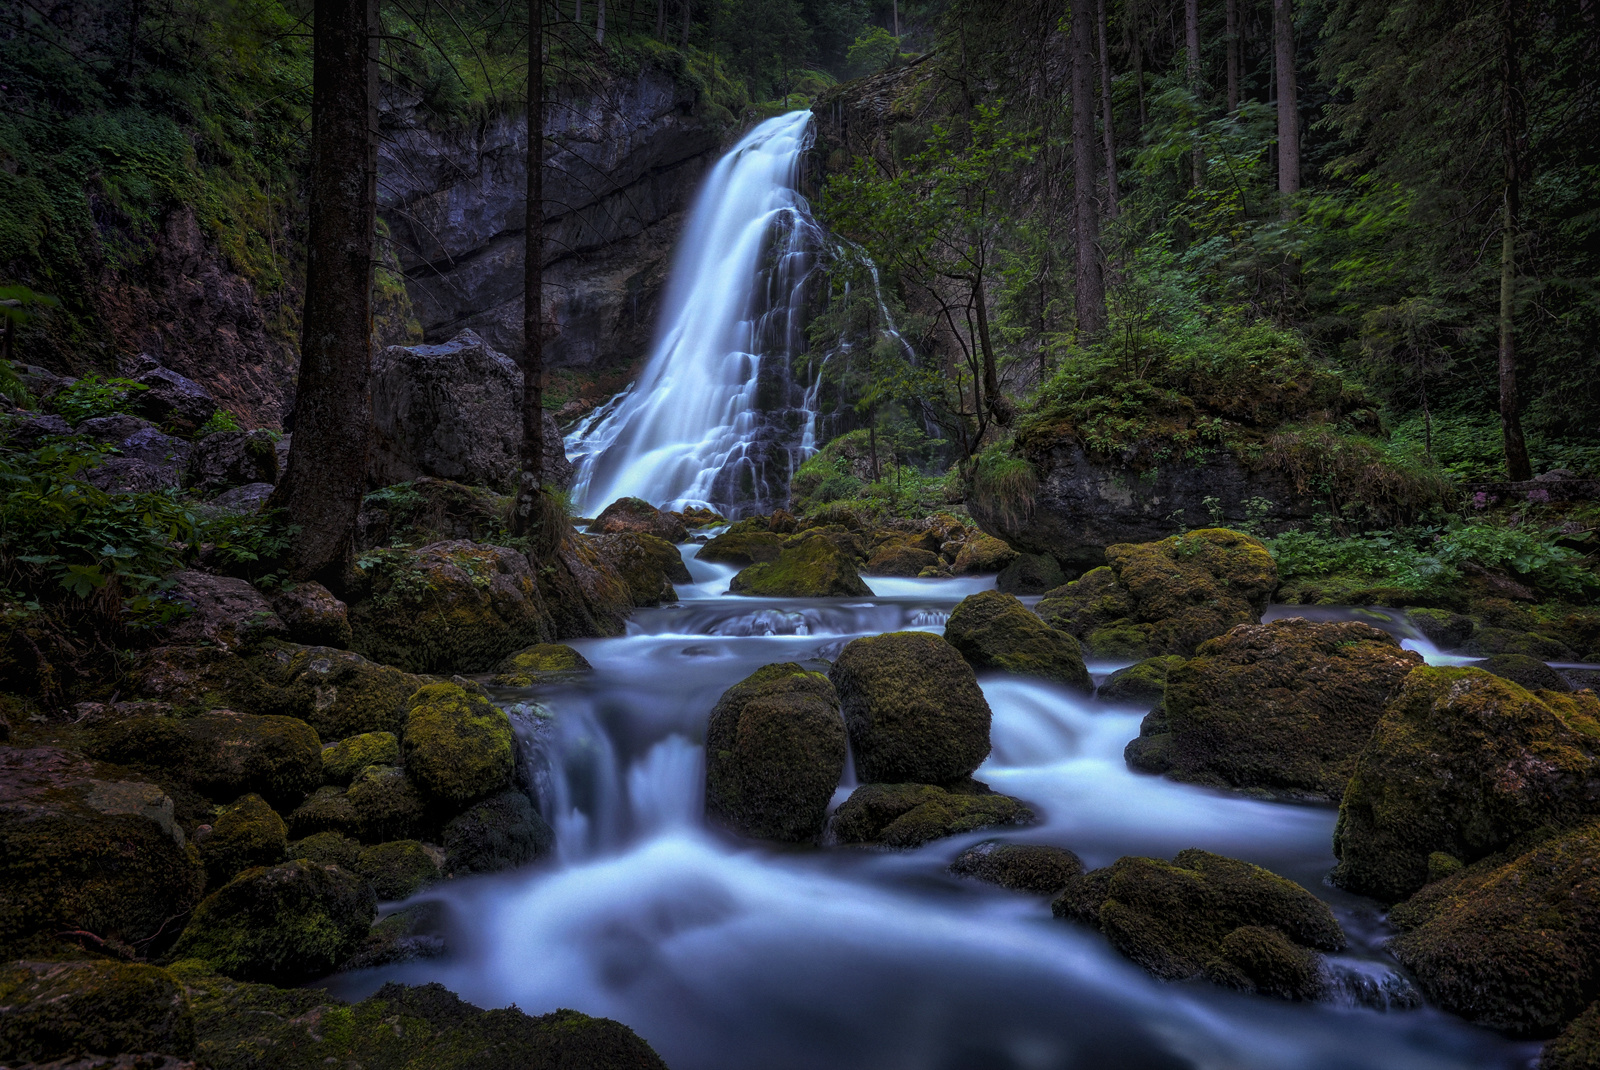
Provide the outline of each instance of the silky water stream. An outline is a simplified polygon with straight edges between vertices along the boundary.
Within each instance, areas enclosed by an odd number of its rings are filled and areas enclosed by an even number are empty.
[[[723,690],[767,662],[828,658],[853,637],[906,628],[940,631],[952,606],[993,579],[871,580],[876,596],[852,600],[763,600],[724,595],[732,568],[697,562],[693,545],[682,548],[697,583],[679,586],[680,604],[639,612],[624,637],[574,642],[597,670],[579,683],[496,695],[522,719],[543,810],[558,834],[554,855],[513,873],[455,881],[415,897],[438,904],[447,948],[445,955],[339,976],[328,985],[336,995],[359,999],[386,981],[440,982],[483,1007],[515,1004],[531,1014],[567,1007],[624,1021],[651,1042],[674,1070],[1056,1070],[1060,1068],[1403,1069],[1529,1066],[1538,1052],[1419,1004],[1379,946],[1386,932],[1373,905],[1328,886],[1334,809],[1259,801],[1132,773],[1121,758],[1144,710],[1106,706],[1050,685],[1006,675],[981,678],[993,712],[992,753],[977,777],[1032,804],[1040,824],[954,837],[911,851],[782,847],[739,840],[708,827],[703,817],[703,738],[707,714]],[[1087,928],[1051,918],[1047,901],[951,876],[946,867],[963,848],[985,838],[1067,846],[1093,868],[1127,853],[1164,857],[1191,845],[1259,863],[1300,882],[1331,904],[1351,937],[1352,949],[1330,960],[1344,996],[1335,1002],[1291,1005],[1200,984],[1154,981]],[[848,769],[836,803],[854,781]]]

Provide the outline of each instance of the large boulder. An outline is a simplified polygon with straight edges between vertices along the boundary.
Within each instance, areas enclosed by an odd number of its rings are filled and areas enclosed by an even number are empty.
[[[961,853],[950,866],[951,873],[988,882],[1010,890],[1053,896],[1084,871],[1082,861],[1071,851],[1057,846],[1010,843],[990,840],[977,844]]]
[[[554,833],[522,791],[507,789],[470,806],[445,826],[442,839],[445,855],[443,870],[449,876],[495,872],[518,867],[550,852],[554,845]]]
[[[905,541],[893,541],[878,547],[860,570],[864,576],[903,577],[917,577],[924,569],[937,567],[942,563],[938,553]]]
[[[399,762],[400,754],[398,738],[394,733],[385,731],[359,734],[325,746],[322,751],[324,780],[327,784],[348,785],[368,768],[375,766],[393,766]]]
[[[187,608],[187,614],[167,631],[169,640],[175,643],[210,643],[226,650],[247,648],[272,638],[284,638],[288,630],[265,597],[245,580],[213,575],[193,570],[183,570],[172,575],[169,597]]]
[[[371,486],[394,485],[426,476],[509,490],[520,467],[522,375],[514,361],[492,348],[470,329],[442,344],[386,347],[375,356],[372,379],[374,438],[369,477]],[[545,481],[564,487],[571,480],[571,465],[566,459],[562,439],[551,415],[544,413]]]
[[[515,740],[508,715],[481,696],[450,682],[426,685],[411,697],[401,742],[406,771],[426,794],[455,809],[509,786],[514,772]]]
[[[370,732],[399,732],[404,720],[406,702],[428,679],[368,660],[351,651],[322,646],[271,645],[246,666],[254,675],[249,682],[232,684],[229,695],[236,700],[250,701],[252,690],[258,703],[307,720],[323,739],[335,740]]]
[[[567,645],[543,643],[536,644],[508,656],[496,666],[495,684],[508,687],[528,687],[537,684],[569,679],[593,672],[592,666],[578,651]]]
[[[193,1054],[196,1044],[195,1019],[181,982],[166,970],[146,964],[103,961],[62,962],[21,961],[0,967],[0,1062],[8,1066],[33,1065],[97,1054],[154,1053],[186,1057]],[[84,1060],[79,1066],[105,1065]]]
[[[978,573],[1000,572],[1014,560],[1017,554],[1006,542],[981,532],[970,532],[960,546],[952,563],[952,570],[957,576]]]
[[[1596,1001],[1566,1027],[1560,1035],[1546,1046],[1538,1064],[1538,1070],[1596,1070],[1600,1065],[1600,1001]]]
[[[429,800],[404,770],[393,766],[373,765],[358,773],[348,788],[325,786],[316,791],[291,813],[288,824],[293,835],[307,839],[317,833],[333,832],[368,844],[398,839],[417,838],[437,828],[437,822],[430,813]]]
[[[1086,691],[1093,688],[1076,638],[1046,624],[1012,595],[989,590],[969,596],[957,605],[948,619],[943,637],[976,669],[992,669],[1041,677]]]
[[[354,586],[360,595],[349,607],[355,648],[375,660],[413,672],[477,672],[489,670],[503,657],[529,644],[557,638],[534,571],[526,556],[505,547],[453,540],[409,550],[370,551],[358,564]]]
[[[1149,543],[1108,546],[1104,554],[1109,564],[1048,593],[1035,609],[1045,621],[1080,638],[1091,654],[1104,657],[1146,657],[1164,654],[1191,655],[1200,642],[1222,634],[1240,623],[1258,623],[1278,580],[1275,562],[1264,544],[1254,537],[1213,527]]]
[[[284,623],[290,640],[296,643],[345,649],[352,643],[353,635],[349,621],[347,605],[317,581],[303,581],[280,593],[272,601],[272,608]]]
[[[1356,622],[1320,623],[1290,617],[1265,624],[1236,626],[1224,636],[1201,643],[1195,657],[1172,668],[1165,679],[1164,710],[1156,714],[1166,730],[1143,734],[1127,746],[1127,759],[1134,767],[1167,774],[1173,779],[1222,787],[1256,789],[1338,800],[1389,698],[1406,674],[1423,663],[1420,655],[1403,650],[1387,632]]]
[[[275,437],[265,430],[215,432],[197,441],[189,453],[184,479],[185,485],[198,493],[208,495],[233,488],[255,483],[275,484],[279,476]]]
[[[370,882],[379,900],[393,900],[404,899],[440,876],[438,861],[425,845],[415,840],[397,840],[374,845],[361,850],[354,865],[355,872]]]
[[[958,782],[975,771],[989,754],[991,712],[971,668],[954,648],[939,637],[925,632],[900,632],[857,639],[846,645],[828,673],[836,690],[860,777],[867,782],[940,784]]]
[[[939,838],[1001,826],[1029,824],[1037,817],[1027,805],[1015,798],[994,792],[980,782],[969,780],[948,788],[924,784],[864,784],[852,793],[829,820],[829,834],[839,844],[877,844],[898,848],[915,848]]]
[[[673,583],[691,583],[692,578],[676,546],[665,539],[645,532],[629,531],[605,535],[581,537],[583,541],[592,547],[609,568],[626,583],[632,603],[636,606],[654,606],[677,600]]]
[[[209,833],[199,844],[200,855],[206,867],[208,887],[220,886],[245,869],[277,863],[283,859],[287,843],[287,827],[281,817],[259,795],[249,794],[220,809]]]
[[[1556,836],[1528,850],[1491,857],[1432,884],[1391,912],[1390,919],[1403,934],[1390,942],[1390,950],[1412,974],[1428,999],[1443,1009],[1489,1027],[1526,1035],[1549,1036],[1580,1013],[1600,992],[1600,826],[1590,823]]]
[[[219,410],[216,402],[204,387],[170,369],[157,365],[151,358],[141,355],[144,370],[135,381],[145,389],[131,393],[129,400],[133,412],[165,427],[170,427],[183,434],[194,434]]]
[[[1468,864],[1501,850],[1542,826],[1569,823],[1600,810],[1600,702],[1591,691],[1575,694],[1531,693],[1514,683],[1477,669],[1420,667],[1404,679],[1358,759],[1341,806],[1333,847],[1340,860],[1333,879],[1351,890],[1391,902],[1406,898],[1429,881],[1429,856],[1439,853]]]
[[[275,807],[288,809],[323,782],[321,742],[313,727],[296,718],[272,715],[262,716],[219,709],[181,722],[181,734],[188,744],[184,752],[184,765],[173,772],[212,798],[232,799],[246,793],[258,793]],[[164,756],[153,753],[144,760],[154,763]]]
[[[1162,701],[1170,671],[1186,659],[1176,655],[1163,655],[1145,659],[1112,673],[1098,688],[1096,694],[1102,701],[1111,703],[1148,706]]]
[[[1066,575],[1054,558],[1041,554],[1022,553],[1015,556],[1001,571],[996,579],[997,589],[1010,594],[1041,595],[1054,589],[1065,583]]]
[[[834,688],[825,675],[789,663],[766,666],[726,691],[711,712],[706,730],[706,807],[709,818],[742,834],[787,841],[809,841],[822,833],[829,803],[843,773],[847,750],[846,733]]]
[[[664,513],[640,498],[624,497],[609,504],[587,528],[593,534],[641,533],[651,535],[675,544],[687,540],[687,530],[682,521],[671,513]]]
[[[776,561],[786,540],[786,536],[766,530],[734,530],[730,529],[712,538],[699,549],[696,559],[704,562],[732,564],[744,567],[758,563]]]
[[[840,548],[835,540],[822,536],[808,538],[803,535],[788,539],[774,560],[756,562],[736,574],[730,583],[730,591],[735,594],[770,597],[792,597],[871,596],[872,592],[857,572],[855,557]]]
[[[337,968],[361,946],[376,912],[373,888],[359,877],[336,866],[320,866],[303,859],[277,866],[247,870],[200,903],[171,953],[177,959],[199,959],[214,971],[239,979],[291,985],[321,976]]]
[[[1315,999],[1322,990],[1320,962],[1309,950],[1334,951],[1345,947],[1345,937],[1328,906],[1300,886],[1258,866],[1196,849],[1181,851],[1173,861],[1125,856],[1109,867],[1074,877],[1051,906],[1056,916],[1082,921],[1100,928],[1116,949],[1160,979],[1175,980],[1203,976],[1229,987],[1292,999]]]

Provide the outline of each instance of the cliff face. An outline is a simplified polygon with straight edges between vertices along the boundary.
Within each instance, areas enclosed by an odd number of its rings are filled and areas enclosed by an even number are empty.
[[[674,241],[699,180],[720,146],[717,131],[694,114],[694,93],[664,73],[646,68],[630,80],[613,82],[587,97],[568,96],[549,105],[545,180],[547,366],[594,373],[627,367],[646,352]],[[398,101],[385,114],[386,138],[381,151],[381,213],[396,243],[408,288],[428,341],[439,341],[470,327],[496,348],[515,355],[522,347],[523,232],[526,180],[526,122],[523,115],[503,116],[466,129],[432,130],[408,104]]]

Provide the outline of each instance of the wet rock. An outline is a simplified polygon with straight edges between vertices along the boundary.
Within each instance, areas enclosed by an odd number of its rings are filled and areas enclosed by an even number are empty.
[[[823,831],[829,802],[844,770],[847,744],[838,698],[827,676],[788,663],[766,666],[726,691],[711,712],[706,732],[706,805],[708,817],[734,831],[751,836],[796,842],[815,839]]]
[[[872,592],[857,572],[854,556],[840,549],[834,541],[823,537],[810,538],[790,537],[776,559],[753,564],[734,575],[729,590],[735,594],[768,597],[811,597],[870,596]]]
[[[1266,624],[1236,626],[1224,636],[1201,643],[1195,657],[1169,670],[1164,691],[1165,732],[1148,723],[1125,753],[1130,766],[1185,781],[1229,788],[1262,789],[1338,800],[1391,695],[1409,671],[1423,664],[1419,654],[1403,650],[1389,634],[1359,622],[1319,623],[1289,617]]]
[[[184,481],[186,486],[198,493],[207,495],[253,483],[275,484],[279,476],[274,437],[265,430],[215,432],[197,441],[189,452]]]
[[[1203,975],[1231,987],[1292,999],[1313,999],[1320,993],[1321,962],[1306,950],[1338,951],[1345,946],[1344,934],[1327,906],[1305,889],[1260,867],[1196,849],[1181,851],[1173,861],[1125,856],[1109,867],[1075,877],[1051,906],[1056,915],[1098,926],[1117,950],[1160,979],[1177,980]]]
[[[168,641],[182,644],[211,643],[225,650],[248,648],[270,638],[281,638],[287,635],[287,628],[263,595],[245,580],[212,575],[192,570],[184,570],[172,575],[171,598],[189,607],[189,613],[168,630]]]
[[[451,683],[435,683],[421,688],[409,701],[404,731],[401,740],[407,774],[429,795],[454,809],[494,793],[511,784],[515,749],[511,725],[506,713],[480,696]]]
[[[323,739],[337,740],[371,732],[399,732],[404,722],[406,700],[429,680],[386,665],[378,664],[348,650],[316,646],[307,647],[273,644],[243,669],[254,672],[257,683],[232,688],[237,692],[253,688],[259,699],[266,699],[269,688],[276,707],[308,721]]]
[[[1445,610],[1425,608],[1407,609],[1406,616],[1426,638],[1445,651],[1458,649],[1470,639],[1477,626],[1471,617]]]
[[[837,810],[828,824],[831,837],[841,844],[875,843],[894,848],[913,848],[940,838],[999,826],[1030,824],[1036,816],[1022,801],[992,791],[976,781],[967,781],[955,791],[926,784],[896,783],[868,783],[856,789]]]
[[[319,866],[301,859],[281,865],[248,870],[201,901],[172,951],[174,959],[199,959],[213,970],[233,978],[293,985],[333,971],[360,948],[376,912],[374,894],[367,882],[336,866]]]
[[[207,390],[195,382],[165,367],[155,366],[134,380],[146,389],[131,394],[129,400],[132,411],[159,425],[172,428],[183,434],[193,434],[217,412],[218,406]]]
[[[1537,1070],[1593,1070],[1600,1065],[1600,1001],[1593,1003],[1567,1026],[1559,1036],[1545,1046]]]
[[[1591,691],[1568,695],[1545,692],[1534,695],[1516,684],[1477,669],[1423,667],[1412,670],[1386,708],[1358,761],[1341,807],[1333,848],[1340,861],[1333,878],[1348,889],[1390,902],[1406,898],[1428,882],[1429,856],[1439,851],[1469,864],[1500,850],[1539,827],[1571,822],[1600,809],[1600,768],[1596,764],[1596,741],[1600,739],[1600,702]]]
[[[402,840],[378,844],[364,849],[360,853],[354,867],[356,873],[371,883],[378,899],[391,901],[405,898],[438,878],[440,874],[438,862],[421,842],[414,840]]]
[[[1462,646],[1462,653],[1483,656],[1505,655],[1519,656],[1542,661],[1577,661],[1577,653],[1559,639],[1529,631],[1491,627],[1479,627],[1471,639]]]
[[[916,577],[925,569],[937,567],[940,563],[940,555],[924,548],[903,542],[892,542],[878,548],[861,568],[861,574],[867,576],[904,577]]]
[[[1564,678],[1547,664],[1536,658],[1515,654],[1497,654],[1486,659],[1475,667],[1512,681],[1530,690],[1546,690],[1558,692],[1567,692],[1572,690]]]
[[[1390,942],[1390,951],[1410,971],[1429,1000],[1445,1010],[1491,1028],[1532,1036],[1549,1036],[1582,1011],[1600,985],[1600,826],[1590,823],[1548,839],[1531,849],[1488,858],[1428,887],[1391,912],[1391,921],[1403,934]]]
[[[563,540],[556,550],[553,561],[539,572],[540,584],[558,636],[563,638],[619,635],[625,630],[626,621],[634,606],[629,584],[593,545],[594,540],[574,537]]]
[[[347,738],[325,746],[322,751],[323,779],[328,784],[348,785],[370,766],[390,766],[398,764],[400,756],[398,738],[392,732],[370,732]]]
[[[743,567],[760,562],[776,561],[787,538],[783,535],[767,531],[736,531],[730,530],[718,535],[707,542],[697,554],[697,560],[708,562],[733,564]]]
[[[356,649],[374,660],[413,672],[485,672],[505,656],[529,644],[555,639],[554,629],[533,570],[525,556],[507,548],[456,540],[431,544],[415,550],[370,551],[357,568],[354,587],[360,597],[351,601],[349,615]]]
[[[692,579],[677,547],[666,540],[644,532],[624,532],[615,534],[589,537],[584,539],[607,565],[625,582],[634,606],[654,606],[677,600],[674,582],[689,583]]]
[[[554,834],[523,792],[508,789],[472,805],[445,826],[442,842],[446,853],[443,869],[450,876],[501,871],[521,866],[549,852],[554,847]]]
[[[978,573],[1000,572],[1019,555],[1006,542],[987,534],[974,532],[968,534],[953,559],[952,570],[957,576]]]
[[[1076,854],[1064,848],[1054,846],[1007,843],[992,840],[980,843],[962,852],[950,866],[951,872],[998,885],[1006,889],[1044,895],[1055,895],[1083,871],[1083,864]]]
[[[194,1017],[180,982],[166,970],[150,965],[101,961],[75,962],[21,961],[0,967],[0,1061],[10,1066],[81,1057],[89,1053],[162,1052],[185,1057],[195,1051],[196,1041]]]
[[[281,817],[259,795],[249,794],[220,809],[212,824],[212,831],[200,845],[201,858],[206,867],[208,887],[221,886],[245,869],[274,864],[282,860],[287,846],[287,827]]]
[[[305,859],[322,866],[334,865],[353,872],[361,852],[361,845],[356,841],[338,832],[327,831],[313,834],[288,844],[285,849],[284,857],[291,860]]]
[[[373,925],[363,946],[345,965],[345,970],[352,971],[442,955],[448,949],[442,932],[444,913],[441,903],[425,900],[420,903],[397,910]]]
[[[971,595],[955,606],[945,627],[944,638],[976,669],[992,669],[1046,678],[1086,692],[1093,688],[1076,638],[1046,624],[1012,595],[991,591]]]
[[[1160,702],[1164,697],[1167,679],[1171,669],[1184,663],[1184,658],[1174,655],[1165,655],[1146,659],[1111,674],[1097,690],[1097,697],[1106,702],[1131,705],[1147,705]]]
[[[919,632],[901,632],[853,640],[844,647],[828,674],[837,692],[859,774],[865,782],[947,784],[971,775],[988,755],[991,714],[972,669],[954,648],[935,635]]]
[[[183,721],[180,729],[187,744],[184,767],[173,771],[210,797],[231,799],[247,793],[257,793],[277,808],[291,808],[322,782],[321,742],[312,726],[293,717],[252,715],[222,709]]]
[[[296,643],[347,649],[352,641],[353,635],[348,615],[348,607],[321,584],[314,581],[302,581],[272,599],[272,607],[286,627],[288,639]]]
[[[644,533],[674,544],[686,541],[687,531],[682,521],[671,514],[662,512],[640,498],[625,497],[611,502],[589,526],[590,534]]]
[[[1018,554],[1001,570],[996,582],[1000,591],[1012,594],[1043,594],[1060,586],[1065,582],[1066,576],[1056,561],[1047,555],[1031,554]]]
[[[528,687],[540,683],[547,683],[593,672],[592,666],[581,654],[569,646],[558,644],[536,644],[505,658],[496,668],[495,685],[510,687]]]

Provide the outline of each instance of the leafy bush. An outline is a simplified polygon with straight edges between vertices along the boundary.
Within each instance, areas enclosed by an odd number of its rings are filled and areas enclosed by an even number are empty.
[[[195,438],[200,439],[219,432],[235,432],[243,430],[234,417],[228,410],[218,408],[195,433]]]
[[[126,378],[102,378],[96,375],[89,375],[74,382],[56,395],[52,402],[55,412],[69,423],[75,425],[85,420],[102,417],[125,411],[130,394],[148,388]]]
[[[1000,518],[1009,527],[1023,522],[1032,509],[1038,489],[1037,473],[1031,463],[1024,458],[1009,455],[1000,447],[991,447],[971,460],[969,480],[969,499],[976,508]]]

